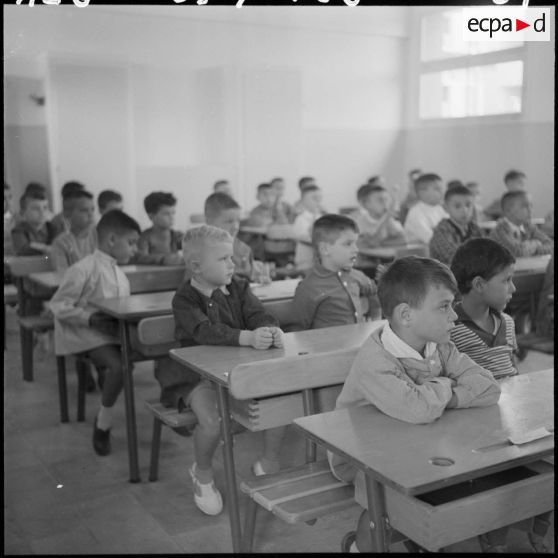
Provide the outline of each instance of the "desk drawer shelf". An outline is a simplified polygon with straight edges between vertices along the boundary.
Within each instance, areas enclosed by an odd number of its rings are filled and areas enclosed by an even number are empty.
[[[475,481],[460,484],[415,497],[406,495],[386,486],[386,508],[391,526],[405,535],[418,544],[431,551],[436,551],[443,547],[492,530],[524,520],[554,508],[554,466],[546,462],[540,461],[535,463],[486,476]]]

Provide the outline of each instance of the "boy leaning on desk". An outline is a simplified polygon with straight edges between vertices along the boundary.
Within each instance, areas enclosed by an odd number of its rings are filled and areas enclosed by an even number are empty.
[[[448,267],[433,259],[411,256],[395,260],[381,276],[378,287],[378,296],[383,313],[388,323],[370,336],[357,355],[336,403],[336,409],[372,403],[381,411],[394,418],[411,423],[429,423],[440,417],[447,408],[462,408],[493,405],[499,400],[500,387],[489,371],[476,364],[470,357],[459,352],[450,340],[450,332],[457,316],[452,307],[457,288],[456,281]],[[366,497],[364,476],[340,457],[327,452],[333,475],[343,482],[355,482],[355,501],[366,508]],[[367,551],[372,548],[369,513],[365,508],[359,520],[356,533],[351,532],[344,539],[345,551]]]

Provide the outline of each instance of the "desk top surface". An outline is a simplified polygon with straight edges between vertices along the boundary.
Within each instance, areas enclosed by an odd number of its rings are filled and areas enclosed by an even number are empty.
[[[521,257],[516,259],[515,268],[515,273],[523,274],[534,273],[545,273],[549,262],[551,258],[551,254],[547,255],[543,255],[527,257]]]
[[[495,228],[497,224],[497,220],[489,220],[487,221],[483,221],[478,223],[480,228],[486,231],[490,231]],[[538,226],[542,226],[545,222],[545,218],[539,218],[535,217],[531,219],[531,224]]]
[[[209,346],[198,346],[171,350],[171,354],[174,359],[193,368],[205,377],[223,385],[228,385],[228,375],[237,365],[257,362],[306,354],[330,352],[339,349],[347,349],[353,347],[360,347],[370,334],[385,321],[369,322],[319,329],[288,333],[284,334],[284,348],[274,348],[266,350],[259,350],[249,347]]]
[[[123,318],[132,320],[172,313],[172,299],[176,290],[152,293],[133,294],[127,297],[113,298],[90,303],[101,311],[119,319]],[[274,301],[292,299],[299,279],[289,279],[291,280],[275,281],[268,285],[250,284],[254,293],[263,303]]]
[[[311,438],[331,450],[348,458],[352,463],[378,480],[408,494],[418,494],[532,461],[551,454],[554,447],[554,434],[519,446],[505,442],[510,435],[527,432],[540,427],[553,428],[554,413],[553,402],[553,369],[508,378],[501,383],[502,393],[499,403],[489,407],[447,410],[441,418],[430,424],[419,425],[406,423],[383,414],[372,405],[351,408],[295,419],[294,424]],[[447,467],[430,463],[435,457],[451,459],[455,462]]]
[[[413,250],[425,252],[427,247],[423,244],[415,243],[409,243],[411,244],[406,244],[390,246],[382,246],[359,249],[359,253],[363,255],[383,259],[394,259],[400,251]]]

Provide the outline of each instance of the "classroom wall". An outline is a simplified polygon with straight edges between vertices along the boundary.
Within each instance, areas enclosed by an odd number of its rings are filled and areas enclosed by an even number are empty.
[[[5,43],[16,45],[17,56],[7,58],[4,72],[27,75],[43,70],[51,95],[58,98],[50,114],[49,137],[54,146],[51,158],[53,182],[58,184],[80,168],[83,181],[96,193],[103,187],[120,187],[128,207],[146,225],[141,198],[155,187],[169,189],[189,203],[179,211],[179,223],[183,223],[189,213],[199,213],[215,179],[229,177],[238,200],[247,210],[254,205],[256,184],[278,175],[287,180],[287,198],[297,199],[297,179],[303,174],[313,174],[324,187],[325,204],[332,209],[354,203],[354,190],[371,174],[380,172],[389,161],[401,121],[401,85],[405,44],[405,13],[389,7],[361,13],[357,27],[348,7],[337,8],[336,28],[332,28],[330,16],[306,8],[291,10],[249,12],[245,18],[233,10],[226,13],[225,20],[134,16],[123,7],[116,11],[45,6],[24,12],[8,5]],[[111,115],[103,130],[99,112],[104,105]],[[103,145],[96,150],[103,164],[94,164],[89,154],[99,142]],[[81,97],[93,108],[79,111],[75,101]],[[117,166],[104,161],[104,153],[121,158]],[[225,14],[212,8],[204,14]],[[42,56],[47,60],[43,66],[36,61]]]

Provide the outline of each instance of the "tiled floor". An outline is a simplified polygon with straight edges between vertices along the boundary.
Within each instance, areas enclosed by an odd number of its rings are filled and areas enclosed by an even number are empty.
[[[69,374],[70,423],[60,424],[54,356],[35,357],[35,381],[29,384],[21,379],[19,335],[13,310],[9,309],[7,319],[7,348],[4,355],[4,554],[74,554],[211,553],[231,551],[229,524],[226,511],[218,517],[206,517],[194,506],[187,469],[191,462],[192,439],[177,436],[165,428],[161,449],[159,482],[147,482],[152,420],[140,402],[158,396],[158,390],[150,362],[137,365],[135,375],[139,444],[139,457],[143,483],[129,484],[125,433],[123,397],[117,402],[112,455],[104,458],[96,456],[91,446],[92,421],[99,405],[99,393],[87,394],[86,423],[76,423],[76,374]],[[255,545],[256,552],[337,552],[342,535],[355,526],[359,511],[355,508],[320,520],[314,525],[288,525],[262,510],[258,515]],[[238,477],[247,476],[260,446],[260,434],[243,433],[234,438]],[[289,431],[282,466],[303,463],[304,442],[295,432]],[[521,366],[524,371],[553,367],[553,358],[531,352]],[[524,533],[512,529],[508,539],[510,551],[526,552],[530,550]],[[450,548],[456,552],[479,552],[477,540],[467,540]],[[218,451],[217,484],[223,489],[222,459]],[[548,536],[550,547],[554,549],[554,529]],[[393,550],[405,551],[400,542]]]

